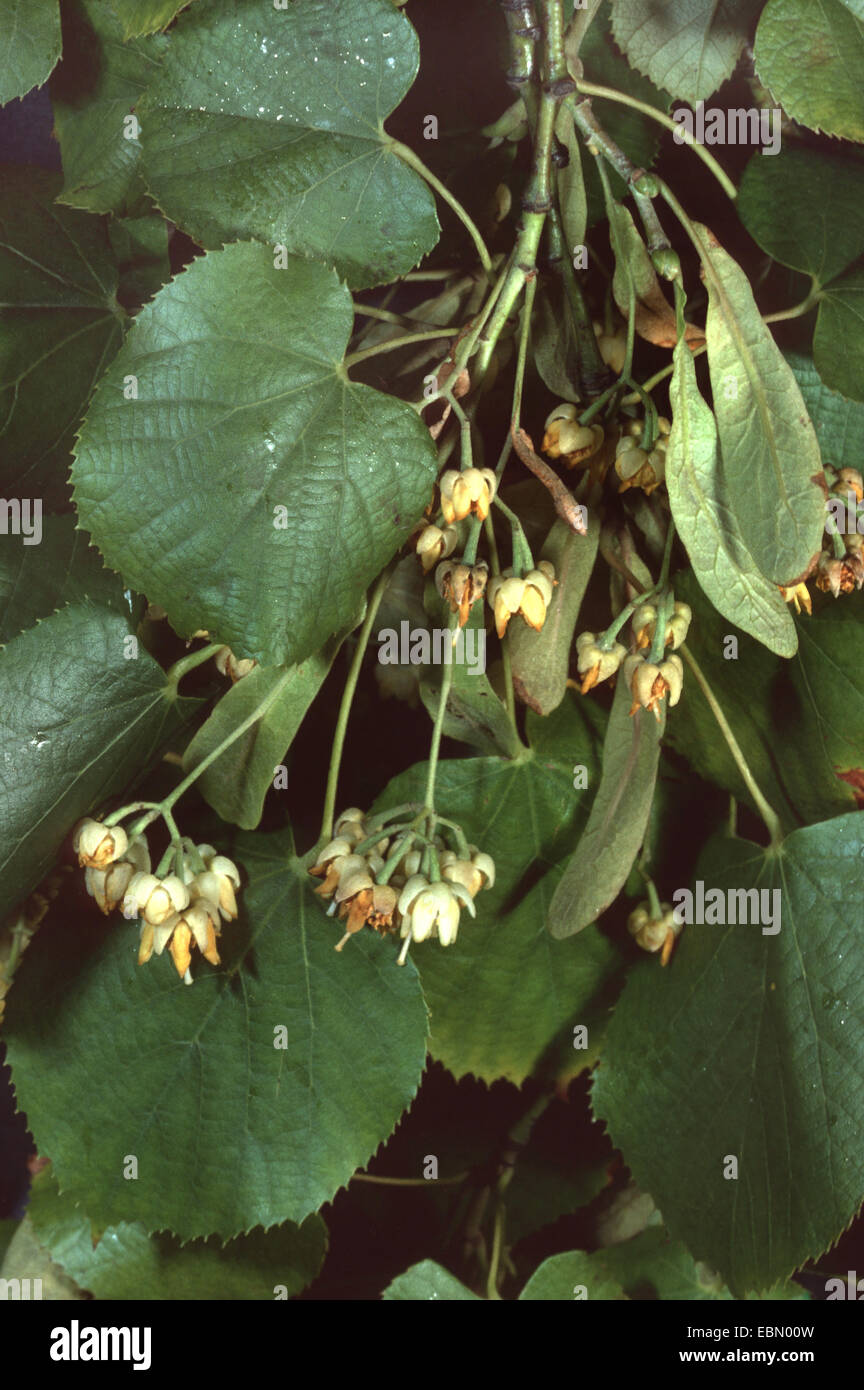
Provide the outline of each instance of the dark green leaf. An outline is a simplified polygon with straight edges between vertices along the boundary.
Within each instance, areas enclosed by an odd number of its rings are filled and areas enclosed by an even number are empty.
[[[241,895],[243,920],[226,928],[220,943],[225,968],[216,970],[200,961],[193,986],[182,986],[167,955],[137,966],[137,929],[125,923],[73,932],[67,922],[44,923],[21,963],[7,1004],[6,1037],[16,1091],[40,1151],[50,1153],[62,1192],[82,1206],[98,1227],[140,1221],[148,1232],[169,1229],[184,1240],[218,1234],[224,1239],[289,1220],[301,1222],[337,1191],[386,1138],[415,1093],[425,1061],[426,1011],[414,967],[398,968],[392,943],[367,932],[340,955],[332,950],[339,933],[311,892],[303,866],[291,858],[290,836],[244,836],[236,851],[251,880]],[[122,1087],[104,1087],[104,1069],[109,1056],[122,1075]],[[138,1180],[124,1180],[124,1154],[138,1157]]]
[[[77,530],[72,515],[43,517],[41,543],[37,546],[7,540],[0,552],[0,644],[5,644],[18,634],[63,606],[88,598],[101,607],[113,609],[129,617],[131,610],[119,576],[106,569],[82,532]]]
[[[468,840],[492,855],[496,865],[496,886],[482,890],[476,900],[476,922],[463,912],[457,943],[443,951],[435,941],[416,946],[414,955],[432,1017],[430,1052],[458,1077],[470,1072],[488,1081],[505,1077],[520,1084],[534,1069],[558,1032],[585,1023],[592,1038],[601,1031],[603,1016],[593,1003],[616,969],[618,952],[598,931],[588,933],[577,943],[553,943],[545,929],[546,914],[560,865],[586,815],[585,799],[591,792],[574,789],[573,764],[587,765],[591,784],[597,759],[594,743],[579,715],[563,707],[557,714],[561,744],[568,750],[561,758],[527,754],[518,762],[486,757],[440,762],[436,782],[436,802],[443,815],[461,822]],[[422,799],[426,768],[422,763],[393,780],[380,800],[382,805]]]
[[[837,0],[768,0],[759,21],[754,45],[756,68],[761,80],[791,118],[812,129],[836,136],[864,142],[864,90],[858,76],[864,62],[864,24]]]
[[[748,35],[753,6],[751,0],[666,0],[660,7],[651,0],[613,0],[612,25],[614,37],[634,67],[665,88],[676,98],[693,104],[710,96],[731,75]]]
[[[353,287],[371,286],[410,270],[435,244],[439,233],[433,198],[425,184],[391,149],[382,123],[410,88],[418,67],[418,41],[411,23],[387,0],[356,0],[335,7],[327,0],[296,0],[283,12],[250,0],[221,0],[219,4],[196,6],[178,21],[164,66],[141,104],[142,140],[147,185],[163,212],[204,245],[213,249],[232,239],[253,237],[332,262]]]
[[[814,363],[823,382],[831,389],[854,401],[864,402],[864,268],[853,268],[825,288],[820,308],[813,344]]]
[[[739,192],[738,209],[743,224],[765,252],[783,264],[808,274],[824,285],[864,252],[864,164],[829,151],[792,147],[772,157],[754,156],[746,167]]]
[[[112,7],[123,24],[125,40],[151,33],[167,27],[176,14],[191,4],[194,0],[111,0]]]
[[[14,639],[0,653],[0,848],[0,899],[6,912],[43,878],[78,818],[123,788],[156,752],[188,706],[171,704],[163,672],[146,651],[128,648],[129,620],[105,609],[77,603],[54,614]]]
[[[122,43],[123,27],[107,0],[72,0],[64,12],[64,55],[51,83],[56,136],[59,141],[64,173],[64,186],[57,201],[96,213],[121,212],[142,190],[138,169],[141,150],[135,108],[168,46],[168,39],[158,36]]]
[[[350,293],[325,266],[293,256],[278,270],[268,247],[239,243],[198,259],[142,309],[121,352],[103,381],[80,435],[72,476],[79,515],[109,563],[166,610],[174,628],[186,636],[203,627],[241,656],[251,656],[270,666],[299,663],[354,616],[363,592],[408,534],[429,499],[438,463],[424,423],[406,404],[348,380],[340,361],[353,319]],[[138,399],[127,399],[123,386],[131,375],[137,383]]]
[[[84,213],[59,208],[52,202],[60,184],[59,176],[45,171],[7,166],[0,177],[0,360],[4,366],[0,375],[0,487],[5,495],[42,497],[44,507],[66,502],[66,475],[73,435],[94,385],[121,343],[121,323],[116,299],[117,273],[110,252],[104,222]]]
[[[46,81],[61,53],[61,26],[58,0],[5,0],[3,11],[4,32],[0,38],[0,105],[21,97]]]
[[[54,1260],[77,1284],[98,1299],[139,1301],[144,1300],[273,1300],[276,1294],[283,1299],[301,1291],[316,1275],[323,1260],[327,1239],[326,1225],[318,1215],[309,1216],[300,1227],[288,1222],[266,1233],[257,1229],[223,1245],[215,1238],[181,1244],[176,1238],[162,1234],[149,1236],[141,1222],[121,1222],[97,1233],[82,1210],[65,1195],[60,1195],[53,1174],[48,1169],[34,1178],[27,1209],[32,1231]]]
[[[793,832],[775,855],[745,841],[721,841],[698,869],[704,888],[769,893],[759,924],[685,926],[670,968],[660,971],[649,964],[632,972],[615,1012],[594,1090],[594,1104],[640,1187],[652,1193],[673,1236],[719,1271],[736,1294],[766,1287],[825,1250],[848,1225],[864,1198],[864,1166],[859,1139],[861,1122],[860,1056],[864,1041],[864,965],[854,904],[864,891],[864,845],[860,818],[855,814]],[[737,1177],[727,1177],[731,1158],[738,1159]]]
[[[432,1260],[424,1260],[413,1266],[393,1280],[383,1294],[384,1301],[425,1301],[429,1300],[464,1301],[480,1301],[477,1296],[445,1269]]]
[[[604,1266],[600,1252],[591,1255],[581,1251],[573,1251],[552,1256],[543,1262],[532,1275],[519,1295],[520,1301],[620,1301],[626,1297],[620,1285]]]
[[[260,821],[265,797],[307,711],[329,672],[339,642],[333,642],[298,666],[286,669],[257,667],[235,683],[225,695],[189,745],[183,757],[184,771],[191,771],[256,710],[262,709],[259,719],[205,770],[197,784],[203,796],[222,818],[251,831]]]

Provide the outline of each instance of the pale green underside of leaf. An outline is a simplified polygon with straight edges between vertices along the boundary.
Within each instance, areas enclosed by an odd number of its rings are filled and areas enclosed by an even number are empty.
[[[177,22],[167,59],[141,104],[144,169],[149,189],[164,212],[206,247],[217,247],[229,239],[254,237],[333,262],[354,289],[377,284],[410,270],[436,243],[439,232],[433,197],[423,181],[388,148],[382,124],[410,88],[418,67],[418,41],[410,22],[386,0],[357,0],[336,7],[327,0],[295,0],[287,10],[277,11],[254,0],[222,0],[218,5],[195,7]]]
[[[59,57],[61,49],[61,26],[58,0],[4,0],[2,17],[3,29],[0,35],[0,105],[21,97],[46,81]]]
[[[439,764],[435,800],[442,814],[461,823],[469,841],[492,855],[496,865],[496,886],[481,890],[476,899],[476,921],[463,910],[457,942],[445,950],[433,941],[412,948],[432,1018],[430,1052],[458,1077],[471,1073],[489,1082],[501,1076],[520,1084],[531,1072],[558,1033],[582,1022],[594,1028],[593,1000],[614,973],[619,959],[616,949],[598,932],[587,933],[579,942],[554,943],[545,930],[546,915],[561,863],[585,819],[588,790],[573,790],[573,762],[588,765],[590,786],[594,784],[597,753],[577,714],[563,707],[557,714],[565,756],[534,755],[516,763],[490,758],[445,761]],[[381,800],[382,806],[422,798],[426,766],[421,764],[392,780]]]
[[[121,343],[121,324],[116,312],[117,275],[102,220],[55,206],[53,199],[61,184],[58,174],[6,166],[0,172],[0,302],[5,306],[0,321],[0,490],[4,496],[42,497],[45,508],[63,498],[72,437],[94,385]]]
[[[63,61],[52,80],[52,105],[64,172],[64,186],[58,202],[98,213],[117,212],[142,189],[137,174],[141,148],[138,138],[127,138],[126,119],[134,110],[168,46],[168,40],[159,36],[123,44],[123,27],[108,0],[79,0],[79,6],[70,12]]]
[[[393,1280],[381,1296],[387,1301],[480,1301],[477,1296],[447,1270],[433,1260],[424,1260],[414,1265]]]
[[[734,1297],[721,1279],[706,1265],[697,1263],[682,1242],[671,1240],[661,1225],[648,1229],[630,1239],[597,1252],[592,1258],[602,1265],[619,1280],[628,1297],[641,1300],[684,1301],[730,1301]],[[808,1300],[808,1293],[799,1285],[789,1281],[775,1284],[760,1294],[751,1294],[749,1298],[782,1301]]]
[[[138,967],[136,927],[115,919],[102,933],[94,925],[83,940],[64,922],[43,925],[21,965],[7,1007],[7,1040],[16,1093],[41,1152],[50,1153],[61,1189],[100,1227],[139,1220],[148,1232],[170,1230],[184,1239],[217,1234],[224,1239],[289,1220],[300,1222],[331,1198],[387,1137],[416,1091],[425,1060],[426,1012],[414,966],[397,967],[392,943],[367,932],[340,955],[333,950],[341,925],[328,920],[301,864],[292,860],[289,835],[244,836],[236,852],[251,881],[242,890],[241,921],[227,925],[220,941],[221,969],[196,959],[192,987],[181,983],[167,954]],[[129,1153],[138,1157],[138,1180],[124,1181],[122,1164]],[[106,1057],[118,1070],[123,1085],[104,1087]]]
[[[521,751],[522,745],[502,701],[496,693],[485,670],[480,670],[481,634],[486,638],[484,604],[475,604],[463,629],[463,660],[454,662],[443,725],[443,735],[466,743],[482,754],[515,757]],[[433,722],[439,708],[443,664],[435,662],[435,649],[431,646],[432,663],[413,667],[419,676],[419,694]],[[434,642],[434,631],[446,634],[449,612],[435,591],[432,595],[427,581],[428,616],[424,615],[424,624],[430,632],[430,642]],[[442,659],[450,635],[439,636]],[[488,642],[482,649],[482,659],[487,660]]]
[[[852,268],[826,288],[820,307],[813,343],[814,363],[825,385],[855,402],[864,402],[864,268]],[[854,466],[860,467],[861,459]]]
[[[716,423],[699,390],[691,350],[683,342],[676,345],[670,399],[673,421],[666,460],[666,479],[673,518],[697,578],[706,595],[722,615],[781,656],[793,656],[797,646],[796,628],[777,586],[772,584],[761,574],[744,544],[730,506],[718,448]]]
[[[38,1175],[31,1186],[27,1212],[35,1236],[65,1273],[97,1299],[136,1300],[273,1300],[278,1287],[282,1298],[298,1293],[317,1275],[325,1254],[328,1230],[320,1216],[312,1215],[299,1227],[289,1222],[266,1233],[259,1229],[224,1245],[215,1238],[181,1245],[176,1238],[164,1235],[149,1236],[140,1222],[122,1222],[95,1233],[84,1211],[66,1196],[61,1196],[50,1169]]]
[[[620,1301],[626,1298],[620,1284],[604,1266],[601,1252],[591,1255],[580,1250],[550,1256],[536,1269],[520,1293],[519,1301],[566,1301],[571,1302]]]
[[[664,971],[643,967],[632,972],[615,1012],[594,1091],[594,1112],[604,1121],[640,1187],[653,1195],[671,1232],[722,1274],[736,1294],[766,1287],[824,1251],[851,1221],[864,1196],[860,1135],[864,1092],[860,1061],[864,1044],[864,969],[855,904],[864,889],[864,846],[859,818],[854,814],[792,833],[775,859],[748,841],[721,841],[697,870],[707,889],[780,889],[781,931],[763,936],[761,925],[685,925],[671,968]],[[738,1158],[738,1179],[723,1178],[729,1155]]]
[[[352,618],[365,590],[409,533],[429,498],[437,467],[436,453],[423,423],[405,403],[348,380],[340,363],[353,318],[350,294],[325,265],[295,257],[276,270],[269,248],[246,242],[201,257],[145,306],[100,387],[81,432],[72,474],[79,516],[106,558],[133,585],[165,608],[175,629],[187,636],[202,627],[241,655],[268,665],[297,664]],[[137,379],[138,399],[124,398],[126,377]]]
[[[223,819],[251,831],[260,821],[265,797],[309,707],[326,677],[336,650],[333,642],[328,648],[308,657],[301,665],[287,669],[257,667],[236,682],[224,696],[188,746],[183,757],[184,772],[190,771],[216,748],[265,701],[271,701],[260,718],[204,771],[196,784],[204,797]]]
[[[596,515],[589,514],[586,536],[575,535],[564,521],[556,518],[540,556],[554,564],[557,582],[543,628],[538,632],[516,619],[511,620],[508,630],[514,686],[520,699],[540,715],[546,715],[558,708],[565,696],[573,638],[584,595],[593,570],[599,544],[600,528]]]
[[[145,650],[127,660],[124,640],[129,633],[128,617],[81,603],[61,610],[15,638],[0,653],[0,907],[4,914],[42,880],[76,821],[87,811],[123,788],[152,756],[177,723],[188,702],[173,706],[166,699],[164,674]]]
[[[678,99],[693,103],[710,95],[731,75],[747,37],[752,9],[751,0],[666,0],[659,6],[652,0],[613,0],[612,25],[614,37],[633,66]]]
[[[711,269],[706,274],[709,299],[706,327],[710,373],[728,500],[743,541],[763,575],[774,584],[788,584],[803,573],[820,546],[825,514],[823,493],[815,480],[821,469],[819,446],[794,376],[760,314],[745,272],[702,228],[700,234]]]
[[[124,39],[128,39],[152,33],[165,28],[178,13],[189,6],[194,0],[110,0],[111,6],[123,24]]]
[[[770,157],[755,155],[746,167],[739,191],[738,211],[744,225],[765,252],[783,264],[813,276],[824,285],[864,252],[864,164],[822,149],[791,148]]]
[[[768,0],[759,21],[754,46],[756,69],[761,80],[790,117],[805,126],[835,136],[864,142],[864,87],[859,79],[864,59],[864,24],[839,0]]]
[[[563,939],[585,930],[614,901],[623,886],[642,843],[647,828],[658,767],[661,738],[665,723],[665,705],[659,721],[649,712],[641,708],[631,717],[632,694],[622,678],[618,679],[604,745],[602,775],[586,827],[566,867],[549,907],[548,928],[554,938]]]

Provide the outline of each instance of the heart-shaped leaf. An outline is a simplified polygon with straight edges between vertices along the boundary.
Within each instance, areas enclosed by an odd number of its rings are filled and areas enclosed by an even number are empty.
[[[0,38],[0,106],[27,93],[47,80],[61,52],[61,26],[58,0],[5,0],[3,11],[4,32]]]
[[[425,184],[393,151],[382,122],[406,95],[418,68],[418,41],[411,23],[387,0],[297,0],[280,10],[253,0],[219,0],[184,13],[173,32],[169,56],[140,106],[145,173],[150,190],[163,212],[208,248],[239,237],[254,237],[332,262],[354,288],[373,285],[409,271],[436,243],[439,231],[433,198]]]
[[[857,904],[864,890],[864,843],[860,818],[855,813],[793,832],[774,854],[741,839],[716,844],[699,866],[699,883],[722,894],[723,916],[719,925],[685,925],[671,967],[661,971],[652,960],[631,973],[615,1012],[594,1089],[594,1112],[604,1120],[639,1186],[653,1195],[672,1234],[723,1275],[736,1295],[766,1287],[824,1251],[847,1226],[864,1199],[864,1173],[860,1137],[864,1099],[860,1063],[864,1037],[864,964]],[[743,899],[729,893],[748,894],[747,915],[741,923]],[[760,910],[753,921],[753,894]]]
[[[237,243],[198,259],[141,311],[122,351],[102,382],[80,435],[72,475],[79,516],[107,560],[133,585],[165,608],[174,627],[184,635],[205,628],[240,656],[252,656],[265,665],[297,664],[353,617],[365,589],[404,540],[428,501],[438,464],[425,425],[405,403],[349,381],[340,361],[353,319],[350,294],[331,269],[294,256],[279,269],[266,246]]]
[[[693,103],[708,97],[731,75],[747,37],[753,0],[667,0],[660,6],[652,0],[613,0],[612,23],[614,37],[633,66],[680,99]]]
[[[5,1033],[16,1092],[40,1151],[50,1154],[62,1192],[82,1206],[97,1227],[140,1221],[148,1232],[170,1229],[184,1240],[217,1234],[226,1239],[289,1220],[300,1222],[333,1196],[386,1137],[415,1094],[425,1060],[426,1011],[413,965],[399,969],[392,943],[367,932],[340,956],[332,950],[338,934],[313,896],[302,864],[292,860],[289,835],[245,836],[237,853],[251,880],[241,893],[243,921],[226,927],[219,946],[225,965],[217,971],[203,963],[191,988],[180,983],[168,954],[137,966],[137,929],[125,923],[44,923],[19,967],[7,1005]],[[107,1088],[100,1082],[108,1056],[122,1070],[122,1086]],[[137,1180],[124,1180],[125,1155],[137,1157]]]
[[[864,91],[858,77],[864,58],[864,22],[837,0],[768,0],[759,20],[754,46],[756,69],[761,80],[791,118],[815,131],[864,142]]]

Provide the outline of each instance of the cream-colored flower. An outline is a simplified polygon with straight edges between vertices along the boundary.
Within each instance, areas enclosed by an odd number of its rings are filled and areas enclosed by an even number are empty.
[[[494,612],[497,633],[500,639],[505,635],[511,616],[519,614],[529,626],[538,631],[543,627],[556,580],[554,567],[549,561],[540,561],[537,567],[518,578],[510,568],[490,580],[488,588],[488,600]]]
[[[441,507],[445,521],[449,525],[466,517],[472,512],[482,520],[487,516],[497,487],[497,480],[494,471],[487,469],[478,469],[472,467],[461,471],[448,469],[442,476],[440,482]]]
[[[73,834],[73,850],[78,856],[79,865],[83,867],[103,869],[125,855],[128,845],[128,838],[125,830],[120,825],[108,827],[101,822],[87,817],[79,823]]]
[[[183,910],[191,902],[188,886],[176,875],[168,875],[161,879],[150,873],[139,872],[133,875],[123,899],[122,909],[124,917],[131,919],[141,915],[149,925],[160,926],[175,913]]]
[[[93,896],[98,907],[106,915],[123,901],[132,879],[137,872],[150,872],[150,857],[146,839],[142,836],[130,842],[123,858],[115,861],[105,869],[87,868],[85,872],[85,885],[88,893]]]
[[[420,534],[416,543],[416,552],[421,561],[424,573],[428,573],[440,560],[452,554],[459,540],[459,530],[454,526],[447,526],[442,529],[435,525],[427,525]]]
[[[598,645],[597,633],[584,632],[577,637],[576,645],[577,653],[577,671],[582,678],[581,693],[585,694],[596,685],[613,675],[619,668],[627,655],[627,649],[621,643],[615,642],[608,650]]]

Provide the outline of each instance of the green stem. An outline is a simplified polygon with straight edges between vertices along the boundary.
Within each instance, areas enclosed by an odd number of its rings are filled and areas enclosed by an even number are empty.
[[[588,96],[599,97],[628,106],[649,117],[673,132],[679,132],[681,127],[662,112],[646,103],[612,88],[578,80],[576,84],[578,90]],[[687,140],[687,143],[711,171],[729,198],[734,201],[737,197],[737,189],[716,159],[701,144]]]
[[[781,823],[777,814],[769,804],[761,791],[727,720],[703,672],[687,646],[683,644],[679,649],[680,654],[689,665],[727,744],[744,782],[769,833],[772,848],[778,849],[784,837]]]
[[[343,692],[332,745],[319,841],[329,841],[332,837],[335,804],[339,774],[347,727],[354,695],[370,634],[392,567],[388,566],[379,577],[369,598],[367,611],[359,636]]]
[[[503,671],[505,703],[509,719],[514,732],[521,743],[518,729],[512,675],[512,662],[509,644],[509,638],[506,633],[504,640],[501,644],[501,651]],[[492,574],[496,575],[501,573],[500,558],[498,552],[491,515],[486,518],[485,525],[487,542],[489,549]]]
[[[388,140],[388,147],[405,163],[415,170],[448,204],[465,227],[474,242],[484,271],[488,274],[492,272],[492,262],[484,240],[478,228],[462,204],[423,162],[410,147],[398,141]]]
[[[166,673],[166,684],[172,687],[175,693],[182,677],[205,662],[216,654],[226,644],[218,643],[212,643],[199,650],[180,659],[169,668]]]
[[[521,416],[521,409],[527,353],[530,334],[531,318],[536,290],[536,277],[527,282],[523,307],[511,412],[511,421],[515,427],[519,427]]]
[[[434,812],[434,799],[435,785],[445,713],[453,676],[453,661],[444,663],[439,701],[433,728],[424,801],[424,806],[427,812]],[[451,615],[449,630],[452,639],[456,627],[457,615]]]
[[[342,365],[346,370],[358,363],[378,355],[399,349],[412,343],[454,337],[462,330],[458,327],[443,327],[432,330],[427,330],[406,334],[359,350],[345,357]]]

